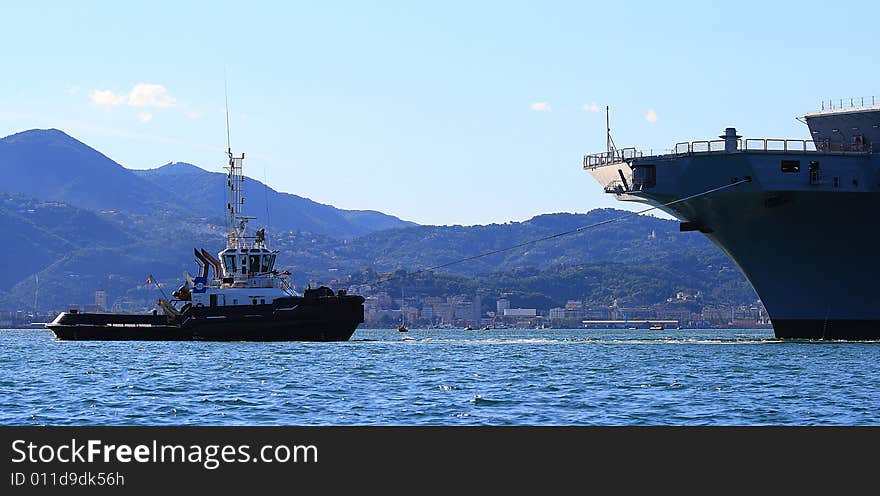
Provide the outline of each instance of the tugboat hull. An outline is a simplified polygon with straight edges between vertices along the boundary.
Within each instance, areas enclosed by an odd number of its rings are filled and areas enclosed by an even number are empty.
[[[177,316],[72,313],[64,312],[46,326],[61,340],[101,340],[180,341],[184,340],[215,341],[348,341],[363,319],[363,297],[354,295],[311,298],[295,297],[276,299],[272,304],[189,308]]]

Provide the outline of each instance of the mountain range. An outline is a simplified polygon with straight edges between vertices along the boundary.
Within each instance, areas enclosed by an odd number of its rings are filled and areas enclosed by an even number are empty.
[[[144,170],[127,169],[96,150],[57,129],[25,131],[0,139],[0,171],[5,179],[0,191],[39,199],[56,201],[91,210],[112,210],[138,214],[172,213],[182,215],[206,216],[221,224],[224,211],[226,187],[225,174],[209,172],[193,165],[182,163],[171,163],[154,169]],[[243,187],[245,197],[270,209],[275,222],[272,228],[284,230],[304,230],[344,239],[383,229],[416,225],[396,217],[369,210],[343,210],[292,194],[278,192],[258,181],[248,178]]]
[[[343,210],[275,189],[249,177],[244,184],[245,196],[271,213],[269,244],[279,251],[278,266],[291,272],[294,285],[327,283],[340,288],[353,284],[385,284],[393,295],[406,283],[410,290],[440,295],[451,292],[485,290],[512,295],[537,304],[558,304],[570,298],[652,304],[681,292],[705,295],[707,302],[746,303],[757,299],[752,288],[728,258],[704,237],[693,233],[679,233],[677,222],[605,208],[583,214],[561,213],[539,215],[527,221],[479,226],[423,226],[375,211]],[[27,131],[0,139],[0,168],[6,180],[0,187],[0,225],[8,234],[8,269],[0,274],[0,309],[28,308],[57,309],[93,301],[95,289],[105,289],[112,297],[149,305],[156,297],[155,289],[143,286],[149,274],[169,287],[178,285],[184,271],[194,272],[193,246],[217,253],[224,245],[225,174],[206,171],[192,164],[170,163],[150,170],[131,170],[57,129]],[[409,275],[390,280],[382,275],[395,271]],[[612,224],[590,227],[616,217],[623,219]],[[533,242],[563,232],[569,235]]]

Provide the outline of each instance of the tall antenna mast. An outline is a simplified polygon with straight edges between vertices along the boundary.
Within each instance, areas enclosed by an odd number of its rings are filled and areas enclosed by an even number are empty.
[[[610,106],[606,106],[606,151],[610,157],[612,151],[611,147],[610,126]]]
[[[227,153],[229,159],[228,164],[227,184],[229,189],[229,200],[227,204],[228,213],[229,231],[227,235],[227,248],[236,249],[247,247],[246,238],[246,225],[248,220],[252,218],[242,215],[242,207],[244,200],[242,189],[242,184],[244,180],[243,169],[244,153],[239,157],[234,157],[232,152],[229,126],[228,95],[226,84],[225,69],[224,72],[224,84],[226,104],[227,139],[228,148]]]
[[[227,153],[231,159],[232,158],[230,133],[228,103],[228,91],[226,73],[225,66],[224,69],[224,90],[225,102],[226,116],[227,138]]]
[[[608,157],[613,157],[614,149],[616,148],[610,133],[610,106],[606,106],[606,149]]]

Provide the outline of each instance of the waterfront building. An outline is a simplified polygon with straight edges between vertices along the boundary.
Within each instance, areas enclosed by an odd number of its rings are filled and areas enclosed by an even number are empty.
[[[566,318],[566,309],[559,307],[549,309],[549,316],[548,314],[549,319],[554,320],[561,320]]]
[[[419,315],[421,320],[429,322],[433,322],[434,316],[434,310],[433,306],[428,305],[424,305],[421,310]]]
[[[103,289],[99,289],[95,291],[94,299],[95,297],[95,307],[100,311],[106,311],[108,307],[107,302],[108,297],[107,296],[107,292]]]
[[[537,317],[537,310],[533,308],[529,309],[523,308],[509,308],[504,310],[503,317]]]

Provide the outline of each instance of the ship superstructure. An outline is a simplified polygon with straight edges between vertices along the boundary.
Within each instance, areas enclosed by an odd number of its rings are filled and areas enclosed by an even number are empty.
[[[610,145],[605,152],[584,156],[583,167],[604,187],[604,191],[623,201],[644,202],[658,207],[681,220],[680,231],[700,231],[727,253],[752,284],[768,312],[777,337],[812,339],[880,339],[880,295],[873,282],[880,279],[880,265],[875,262],[880,239],[878,213],[880,192],[880,107],[874,99],[862,99],[847,105],[836,103],[798,118],[809,127],[809,139],[744,138],[731,126],[718,139],[677,143],[667,153],[650,155],[633,148],[616,149]],[[706,194],[725,185],[729,188]]]
[[[199,275],[186,283],[192,285],[191,302],[195,307],[258,304],[270,304],[277,298],[298,295],[291,286],[288,275],[274,269],[278,250],[270,250],[267,245],[266,234],[264,227],[249,235],[247,223],[255,217],[244,216],[242,210],[245,200],[242,191],[244,154],[236,158],[229,149],[227,153],[229,160],[226,167],[228,194],[226,248],[213,257],[205,249],[193,250],[199,267]],[[178,295],[184,299],[187,292],[185,287],[178,290]]]

